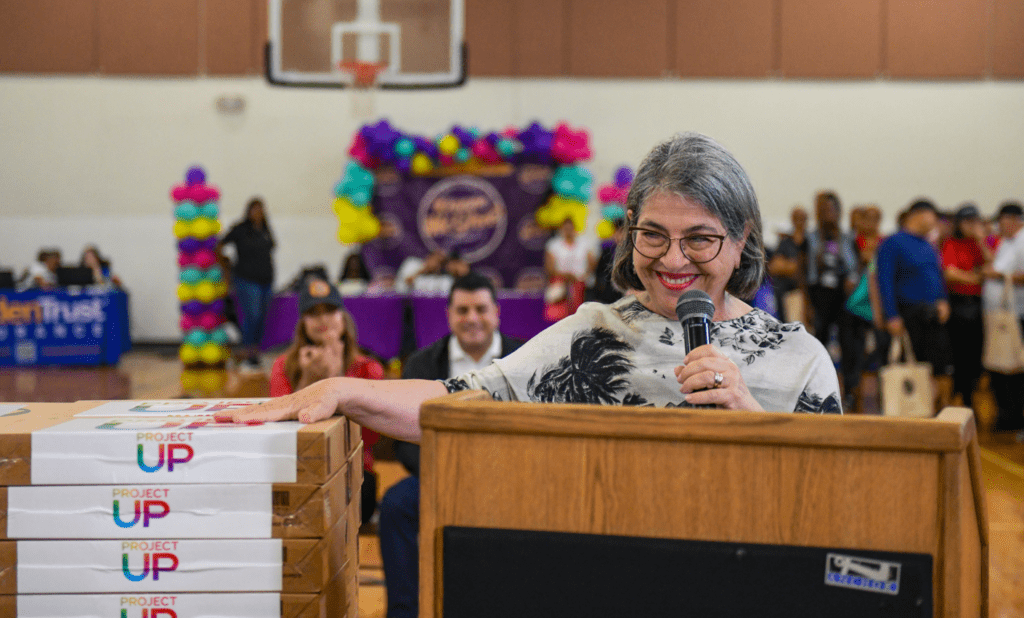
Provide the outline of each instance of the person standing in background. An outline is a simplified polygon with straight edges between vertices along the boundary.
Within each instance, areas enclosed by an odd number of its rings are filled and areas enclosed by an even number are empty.
[[[109,260],[102,258],[96,245],[88,245],[83,250],[80,260],[80,266],[88,268],[92,271],[94,284],[98,285],[120,287],[122,286],[120,279],[112,273]]]
[[[266,318],[272,296],[272,286],[274,279],[274,270],[272,254],[276,244],[262,199],[254,198],[248,202],[243,219],[234,225],[218,245],[218,253],[227,245],[235,245],[236,257],[232,267],[232,283],[237,299],[244,352],[246,356],[245,365],[252,370],[260,370],[259,346],[263,336]]]
[[[565,303],[565,311],[560,313],[559,318],[572,315],[584,300],[585,290],[595,271],[597,259],[592,247],[581,239],[572,219],[568,216],[560,226],[557,234],[548,241],[545,247],[544,265],[548,281],[548,292],[546,292],[546,305]]]
[[[990,311],[1003,307],[1004,280],[1010,278],[1017,311],[1024,333],[1024,231],[1024,209],[1019,202],[1005,202],[998,212],[999,230],[1002,238],[991,264],[985,268],[982,294],[984,310]],[[997,416],[992,430],[997,432],[1024,430],[1024,373],[1005,374],[990,371],[991,386],[997,405]]]
[[[799,206],[792,208],[790,215],[793,231],[789,234],[781,234],[778,244],[768,263],[768,271],[772,279],[780,321],[787,322],[804,321],[806,300],[805,282],[808,242],[806,229],[808,218],[807,210]],[[791,300],[796,295],[798,300]]]
[[[41,289],[46,290],[55,288],[58,284],[56,273],[62,262],[61,253],[59,249],[43,249],[38,252],[37,261],[29,267],[25,276],[23,285],[28,289]]]
[[[877,270],[878,284],[889,333],[893,338],[908,334],[916,359],[931,363],[933,377],[949,376],[952,361],[946,324],[951,313],[944,279],[937,252],[930,241],[938,222],[938,212],[933,203],[927,200],[919,200],[910,205],[903,220],[903,229],[889,237],[879,248]],[[940,407],[946,403],[949,394],[945,392],[946,383],[939,381],[936,391]]]
[[[941,256],[943,272],[949,293],[950,313],[948,328],[954,368],[953,379],[953,395],[960,394],[965,407],[973,408],[973,394],[982,372],[981,360],[984,332],[983,328],[981,295],[984,267],[991,262],[993,256],[987,245],[985,231],[977,206],[965,203],[955,214],[952,235],[942,246]]]
[[[810,304],[814,313],[814,335],[827,347],[831,339],[830,328],[838,324],[843,311],[846,297],[857,283],[857,260],[852,239],[840,230],[841,205],[837,195],[829,190],[817,193],[815,209],[818,228],[808,236],[807,267],[807,281]]]

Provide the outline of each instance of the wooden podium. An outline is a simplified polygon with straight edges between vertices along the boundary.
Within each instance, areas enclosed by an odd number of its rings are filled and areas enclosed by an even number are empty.
[[[934,616],[987,616],[988,548],[987,517],[975,423],[970,409],[949,407],[934,419],[820,415],[494,402],[484,392],[463,392],[427,402],[422,408],[420,617],[441,617],[443,600],[442,530],[452,526],[868,550],[928,554],[933,557],[932,586]]]

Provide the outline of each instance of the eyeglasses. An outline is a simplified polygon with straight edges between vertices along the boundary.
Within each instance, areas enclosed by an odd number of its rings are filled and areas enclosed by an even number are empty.
[[[726,236],[714,234],[696,234],[678,238],[673,238],[655,230],[639,227],[630,227],[629,229],[633,245],[640,254],[650,259],[659,259],[667,254],[673,240],[678,240],[681,253],[692,263],[701,264],[714,260],[720,253]]]

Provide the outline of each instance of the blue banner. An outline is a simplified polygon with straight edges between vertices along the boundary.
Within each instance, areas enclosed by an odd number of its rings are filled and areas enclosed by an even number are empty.
[[[127,296],[123,291],[87,288],[80,291],[64,290],[51,291],[31,290],[23,292],[0,292],[0,366],[116,364],[121,354],[131,348],[128,324]]]

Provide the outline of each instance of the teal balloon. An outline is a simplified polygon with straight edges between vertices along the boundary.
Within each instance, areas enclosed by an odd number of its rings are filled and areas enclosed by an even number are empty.
[[[186,343],[199,347],[203,345],[207,340],[207,334],[201,329],[196,328],[189,331],[186,335],[184,339]]]
[[[371,190],[363,187],[355,188],[349,189],[349,192],[345,195],[355,206],[363,206],[369,203],[371,196],[372,198]]]
[[[193,202],[187,200],[179,203],[175,209],[175,217],[180,220],[189,221],[193,220],[198,214],[198,209]]]
[[[455,160],[460,163],[464,163],[468,161],[470,157],[470,152],[468,148],[462,147],[457,150],[454,156]]]
[[[403,158],[409,158],[415,153],[415,144],[412,139],[405,138],[401,138],[395,141],[394,151],[397,155]]]
[[[209,337],[210,340],[219,345],[224,345],[228,343],[228,338],[226,330],[222,326],[210,332]]]
[[[514,154],[516,150],[514,142],[508,138],[503,138],[498,140],[496,145],[496,149],[503,157],[508,158]]]
[[[625,212],[622,206],[616,203],[612,203],[605,205],[602,209],[602,218],[612,221],[618,219],[625,219]]]
[[[354,161],[350,161],[346,167],[343,177],[335,188],[335,194],[340,197],[346,197],[356,205],[364,205],[368,203],[373,193],[374,181],[373,174]]]
[[[217,265],[206,270],[204,274],[204,278],[208,281],[215,283],[221,282],[223,278],[223,274],[221,268]]]
[[[202,204],[199,208],[199,216],[215,219],[219,216],[219,208],[216,202],[209,201]]]
[[[585,168],[581,166],[565,166],[558,169],[552,179],[552,186],[556,194],[585,202],[589,200],[593,182],[592,174]]]
[[[192,267],[186,267],[180,273],[179,278],[180,282],[193,285],[196,284],[202,280],[202,273],[198,268]]]

